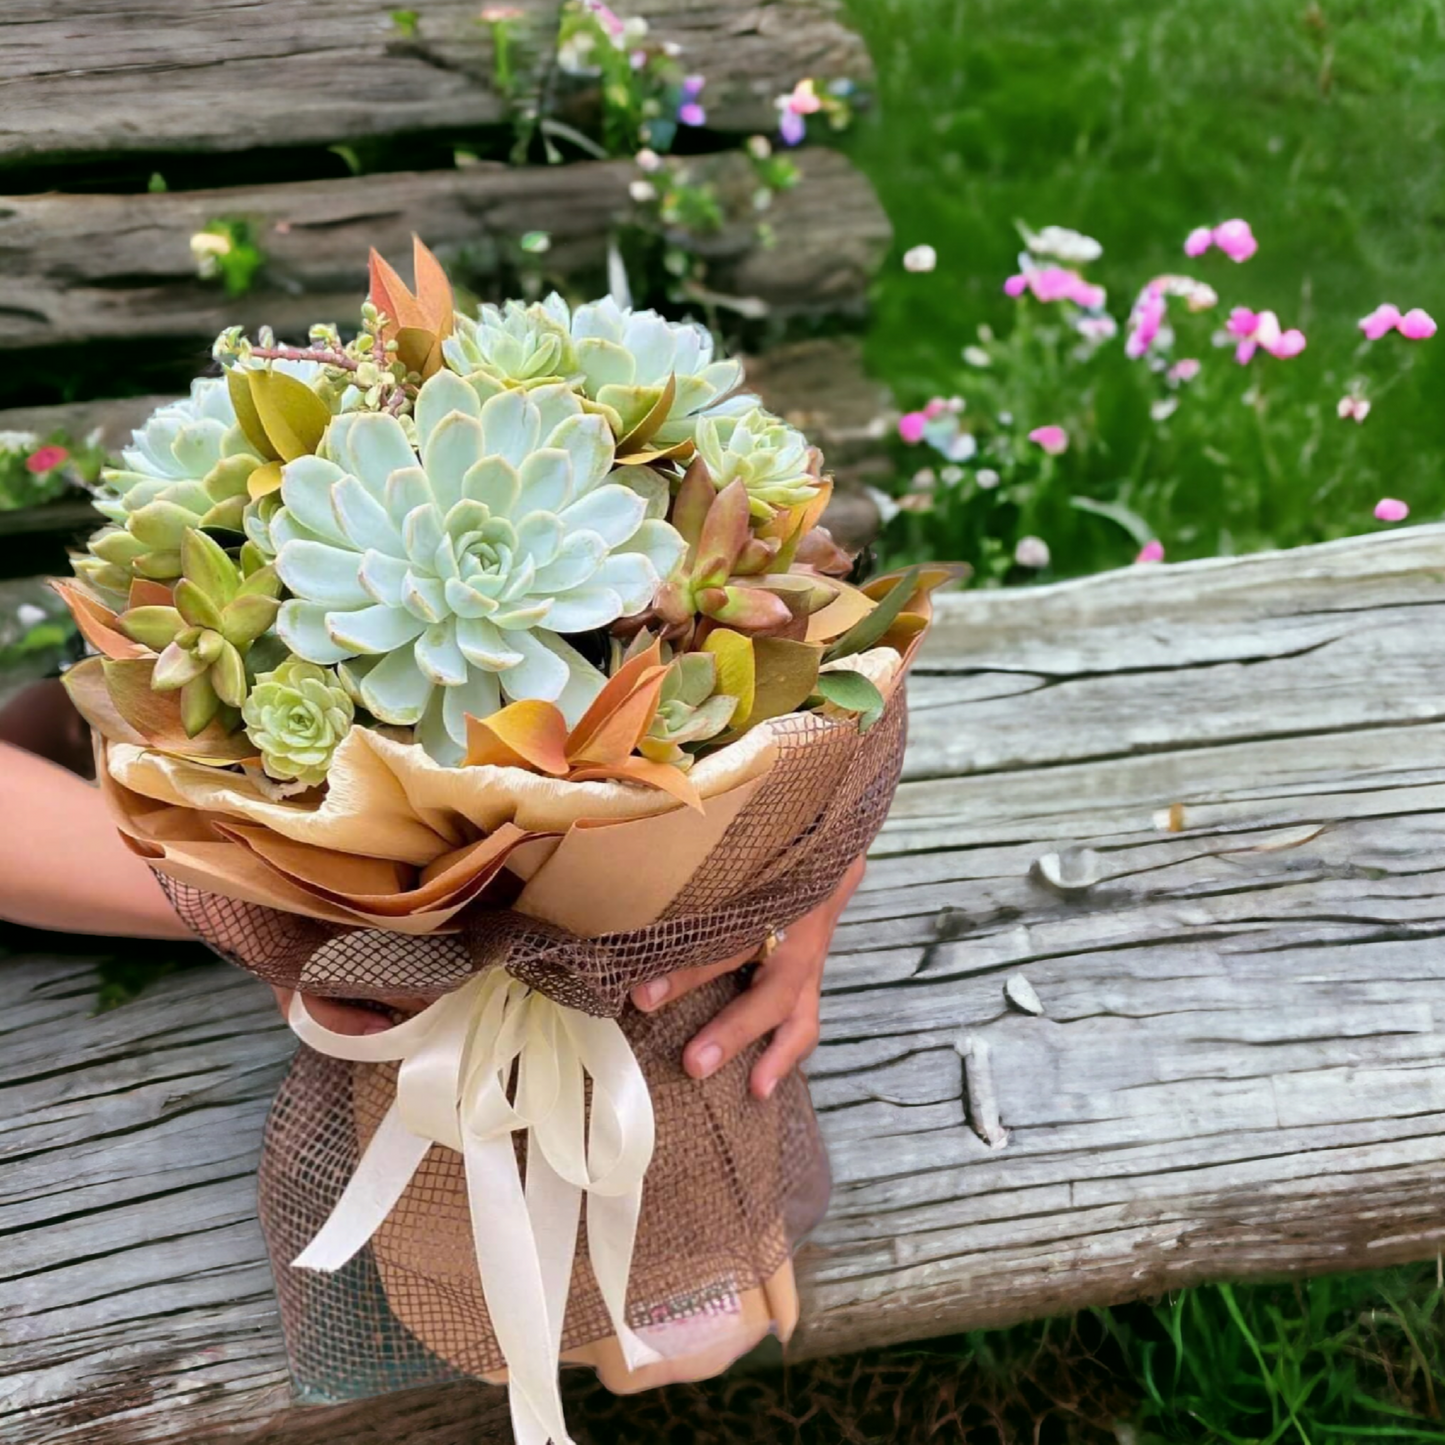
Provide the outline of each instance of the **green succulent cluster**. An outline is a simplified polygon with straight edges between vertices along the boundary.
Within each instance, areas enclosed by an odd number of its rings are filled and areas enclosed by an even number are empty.
[[[274,779],[316,786],[325,780],[336,748],[350,729],[354,715],[354,703],[332,670],[290,656],[273,671],[259,675],[243,706],[243,718],[248,736],[261,753],[264,771]]]
[[[683,744],[703,742],[719,735],[727,729],[738,706],[738,698],[718,691],[719,675],[717,660],[712,653],[694,652],[681,655],[673,661],[663,682],[660,700],[647,736],[639,743],[639,751],[652,761],[670,764],[685,771],[691,767],[694,758],[684,749]]]
[[[174,605],[142,605],[120,614],[115,624],[128,638],[158,653],[150,685],[157,692],[179,691],[181,720],[188,737],[199,735],[224,707],[241,709],[249,689],[245,661],[252,644],[273,625],[280,605],[281,582],[274,568],[244,548],[242,565],[236,564],[214,540],[194,527],[183,532],[177,548],[181,575],[174,588]]]

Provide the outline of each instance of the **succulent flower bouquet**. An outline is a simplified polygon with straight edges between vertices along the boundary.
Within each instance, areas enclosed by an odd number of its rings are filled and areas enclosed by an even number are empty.
[[[880,826],[899,773],[904,721],[901,685],[947,568],[850,584],[852,561],[818,524],[832,486],[804,436],[763,409],[703,329],[604,301],[572,308],[558,297],[458,314],[443,270],[418,242],[413,289],[377,256],[355,338],[319,325],[304,347],[224,332],[214,350],[222,372],[155,413],[102,482],[103,525],[59,589],[94,653],[67,674],[69,693],[96,733],[100,780],[126,842],[151,864],[186,922],[220,954],[298,993],[290,1022],[306,1043],[272,1114],[260,1194],[296,1376],[309,1393],[337,1398],[467,1374],[508,1377],[518,1440],[567,1439],[555,1382],[558,1358],[585,1360],[622,1385],[717,1370],[771,1326],[791,1327],[790,1248],[821,1212],[827,1175],[803,1081],[794,1077],[765,1102],[747,1095],[747,1057],[699,1084],[680,1071],[681,1043],[742,984],[725,977],[654,1016],[626,1007],[627,991],[652,976],[741,954],[820,903]],[[301,995],[430,1002],[378,1034],[344,1038],[315,1023]]]

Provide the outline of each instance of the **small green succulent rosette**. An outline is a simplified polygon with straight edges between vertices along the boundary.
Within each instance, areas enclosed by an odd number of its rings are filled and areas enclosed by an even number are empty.
[[[333,671],[291,656],[273,671],[258,676],[241,712],[248,736],[261,754],[263,768],[270,778],[316,786],[324,781],[336,749],[352,725],[355,705]]]

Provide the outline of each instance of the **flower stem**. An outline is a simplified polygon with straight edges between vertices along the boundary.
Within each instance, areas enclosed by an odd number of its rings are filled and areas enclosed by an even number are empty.
[[[253,347],[250,354],[254,357],[263,360],[313,361],[355,372],[360,364],[340,351],[317,348],[301,348],[286,346]]]

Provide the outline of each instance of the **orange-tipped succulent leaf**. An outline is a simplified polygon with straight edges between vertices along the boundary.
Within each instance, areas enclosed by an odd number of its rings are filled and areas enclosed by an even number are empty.
[[[451,334],[454,323],[454,300],[451,285],[433,253],[414,235],[414,267],[416,290],[409,289],[396,271],[374,248],[370,254],[370,300],[387,317],[381,333],[384,341],[397,343],[397,355],[408,368],[426,379],[442,367],[441,343]]]

